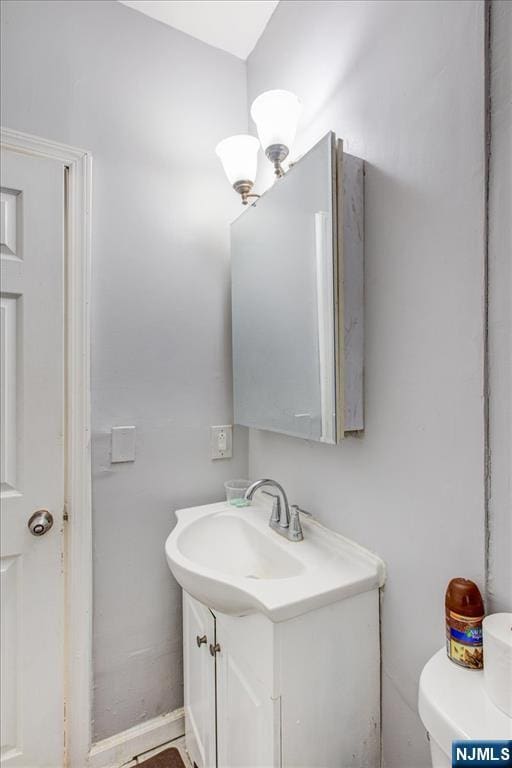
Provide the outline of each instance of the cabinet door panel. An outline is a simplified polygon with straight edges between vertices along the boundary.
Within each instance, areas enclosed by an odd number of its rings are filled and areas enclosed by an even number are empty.
[[[183,601],[184,656],[184,697],[186,740],[186,748],[193,762],[200,768],[216,768],[215,675],[215,663],[209,651],[209,645],[215,643],[215,626],[213,614],[204,606],[184,592]],[[198,646],[198,639],[206,639]]]
[[[261,627],[255,628],[250,621],[253,617],[235,618],[217,615],[217,638],[220,648],[216,658],[217,668],[217,722],[218,744],[218,768],[278,768],[280,764],[280,698],[273,695],[272,676],[272,649],[266,638],[259,635]],[[246,624],[246,638],[242,631]]]

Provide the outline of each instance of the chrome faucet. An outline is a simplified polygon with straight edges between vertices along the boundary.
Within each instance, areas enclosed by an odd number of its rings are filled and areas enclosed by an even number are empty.
[[[269,521],[269,526],[277,532],[292,541],[300,541],[304,539],[300,518],[301,512],[311,517],[311,514],[301,509],[296,505],[289,506],[288,499],[283,487],[276,481],[267,478],[256,481],[249,486],[245,493],[246,500],[252,500],[255,492],[265,486],[269,486],[275,488],[278,492],[277,494],[266,491],[261,491],[273,498],[271,517]]]

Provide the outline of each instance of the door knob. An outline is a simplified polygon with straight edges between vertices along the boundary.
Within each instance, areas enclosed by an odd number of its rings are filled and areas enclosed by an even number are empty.
[[[198,647],[200,648],[202,644],[206,644],[207,642],[207,636],[205,635],[201,636],[197,635],[196,638],[196,642]]]
[[[210,644],[209,649],[211,655],[214,656],[218,653],[220,652],[221,648],[219,644],[217,643],[215,644]]]
[[[47,510],[38,510],[33,513],[28,522],[28,527],[32,535],[37,536],[41,536],[51,529],[54,521],[51,513]]]

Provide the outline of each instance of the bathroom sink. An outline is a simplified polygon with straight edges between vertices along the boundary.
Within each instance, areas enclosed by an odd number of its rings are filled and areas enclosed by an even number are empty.
[[[296,576],[304,570],[303,564],[291,554],[282,551],[272,538],[263,534],[248,521],[248,517],[231,512],[220,511],[213,515],[207,515],[199,518],[186,527],[180,537],[179,546],[182,553],[191,561],[195,562],[199,565],[233,577],[260,579],[278,579]]]
[[[385,571],[383,562],[370,552],[312,520],[303,521],[304,541],[291,542],[280,536],[268,526],[270,510],[266,505],[254,503],[247,507],[235,508],[223,502],[176,511],[177,525],[167,539],[165,549],[169,568],[184,590],[210,608],[233,616],[261,612],[273,621],[283,621],[301,614],[382,585],[384,581]]]

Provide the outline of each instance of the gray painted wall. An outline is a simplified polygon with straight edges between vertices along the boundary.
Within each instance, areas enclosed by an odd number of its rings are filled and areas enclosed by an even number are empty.
[[[345,139],[345,149],[366,159],[366,312],[366,434],[335,448],[253,431],[250,438],[251,475],[273,474],[322,521],[382,554],[390,568],[383,613],[384,687],[384,758],[389,768],[427,766],[427,745],[415,709],[420,666],[443,642],[442,596],[447,579],[461,573],[483,583],[484,554],[483,445],[483,103],[483,4],[479,2],[282,2],[247,65],[250,98],[266,88],[289,87],[306,102],[295,154],[303,152],[329,128]],[[247,474],[244,432],[236,435],[234,461],[213,463],[208,460],[208,425],[231,420],[228,223],[240,210],[212,150],[218,138],[247,128],[245,64],[110,0],[62,2],[8,0],[3,5],[2,125],[91,149],[94,155],[93,328],[95,739],[104,737],[181,705],[181,637],[179,593],[165,565],[161,545],[173,524],[171,508],[221,498],[223,478]],[[510,323],[506,214],[510,207],[510,143],[505,106],[510,93],[510,4],[495,1],[493,150],[506,158],[492,166],[491,210],[503,223],[491,229],[491,310],[499,320],[491,343],[509,375]],[[502,502],[495,504],[490,583],[497,607],[508,607],[503,578],[507,573],[509,431],[503,442],[496,429],[510,413],[509,384],[495,398],[494,447],[505,446],[499,454]],[[136,464],[109,464],[109,429],[114,424],[138,425]],[[270,166],[260,179],[262,189],[272,174]]]
[[[512,295],[512,129],[512,3],[504,0],[492,2],[491,23],[491,126],[489,252],[489,291],[490,425],[490,458],[491,476],[489,512],[490,531],[489,570],[489,590],[492,611],[512,611],[512,313],[510,300]]]
[[[246,475],[247,447],[243,433],[235,435],[235,460],[210,462],[208,425],[232,422],[229,322],[229,280],[228,223],[240,208],[212,149],[224,136],[247,129],[245,63],[113,1],[23,2],[3,3],[2,125],[89,149],[94,157],[92,328],[92,385],[94,542],[94,737],[100,739],[182,705],[180,592],[164,562],[163,543],[173,524],[172,508],[221,499],[224,478]],[[138,430],[136,463],[110,465],[110,426],[134,423]]]
[[[313,512],[323,522],[379,553],[387,562],[389,573],[383,601],[383,745],[385,766],[415,768],[429,765],[427,741],[417,713],[418,677],[424,663],[443,643],[443,599],[447,580],[462,574],[484,586],[484,416],[483,400],[484,268],[484,8],[483,2],[290,2],[282,0],[248,62],[249,102],[264,89],[287,88],[301,96],[305,106],[295,151],[298,156],[330,128],[345,140],[345,150],[366,160],[366,431],[362,438],[349,438],[338,448],[252,430],[249,442],[251,476],[271,476],[282,482],[294,500]],[[263,188],[272,174],[269,163],[259,185]]]

